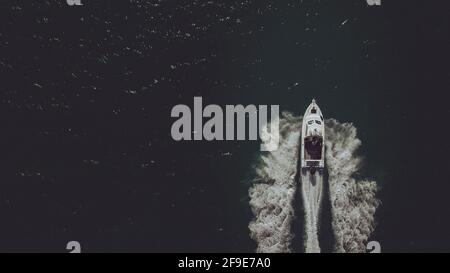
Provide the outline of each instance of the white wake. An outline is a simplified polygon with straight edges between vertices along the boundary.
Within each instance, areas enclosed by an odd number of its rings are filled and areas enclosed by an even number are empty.
[[[332,221],[333,231],[336,239],[335,246],[335,252],[365,252],[367,241],[370,235],[374,231],[375,222],[374,213],[381,202],[376,198],[377,186],[376,181],[366,180],[358,181],[351,176],[359,170],[362,159],[356,155],[357,149],[361,146],[361,142],[357,137],[357,129],[350,123],[340,123],[334,119],[330,119],[326,121],[326,162],[329,175],[330,197],[332,213]]]
[[[264,252],[268,253],[279,252],[291,252],[291,243],[293,236],[291,230],[291,223],[294,215],[294,209],[293,205],[296,188],[295,177],[296,169],[298,142],[300,137],[301,119],[290,115],[283,114],[283,118],[279,120],[280,130],[280,143],[279,148],[275,151],[262,154],[259,161],[255,169],[257,175],[256,182],[249,190],[250,200],[250,206],[255,217],[249,224],[250,234],[251,238],[257,242],[257,252]]]
[[[323,194],[323,176],[317,173],[313,176],[307,175],[301,176],[300,190],[303,201],[304,215],[294,215],[294,202],[300,202],[294,199],[298,184],[295,178],[297,170],[298,150],[302,118],[288,113],[282,113],[280,120],[280,147],[275,151],[262,153],[255,167],[257,176],[249,190],[250,204],[254,217],[249,226],[251,238],[257,243],[257,252],[292,252],[291,245],[294,234],[291,228],[293,218],[304,216],[303,223],[305,227],[305,252],[320,252],[319,240],[320,206]],[[377,187],[376,182],[367,180],[358,181],[351,176],[360,169],[361,158],[356,155],[356,151],[361,144],[356,135],[357,129],[350,123],[342,123],[330,118],[326,123],[326,165],[328,172],[329,197],[331,204],[332,226],[335,239],[334,246],[334,252],[364,252],[367,241],[374,228],[375,222],[374,215],[379,202],[376,198]]]
[[[323,192],[323,176],[317,172],[314,174],[307,173],[301,175],[301,189],[303,202],[305,222],[304,221],[305,231],[305,252],[310,253],[320,253],[320,248],[318,235],[319,231],[319,220],[321,204]]]

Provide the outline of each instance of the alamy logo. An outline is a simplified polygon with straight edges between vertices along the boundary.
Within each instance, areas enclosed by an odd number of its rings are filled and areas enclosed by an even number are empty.
[[[81,1],[82,0],[66,0],[67,4],[70,6],[81,6],[83,5]]]
[[[70,250],[70,253],[81,253],[81,244],[77,241],[71,241],[67,243],[66,248],[68,250]]]
[[[374,6],[380,6],[381,4],[381,0],[366,0],[368,5],[372,6],[376,5]]]
[[[277,149],[279,144],[279,105],[270,105],[270,124],[268,121],[268,105],[262,105],[257,106],[253,105],[226,105],[224,112],[219,105],[208,105],[203,108],[201,97],[194,97],[194,108],[192,112],[190,107],[182,104],[174,106],[171,112],[171,117],[179,118],[173,124],[171,130],[171,135],[173,139],[177,141],[204,140],[208,141],[217,140],[246,140],[247,129],[248,127],[248,140],[258,140],[258,135],[262,143],[259,150],[263,151],[273,151]],[[210,118],[207,122],[203,124],[203,118]],[[194,120],[192,128],[192,116]]]

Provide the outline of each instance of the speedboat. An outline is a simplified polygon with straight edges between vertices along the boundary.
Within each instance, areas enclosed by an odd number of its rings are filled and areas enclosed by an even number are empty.
[[[314,98],[306,110],[303,119],[301,135],[301,170],[303,174],[309,173],[314,175],[317,170],[322,174],[324,169],[325,157],[325,132],[324,119],[321,111]]]

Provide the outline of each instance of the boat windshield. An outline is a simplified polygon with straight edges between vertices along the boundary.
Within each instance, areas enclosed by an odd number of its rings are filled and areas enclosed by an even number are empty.
[[[305,156],[304,154],[305,159],[314,160],[321,160],[322,158],[322,152],[323,140],[321,136],[307,136],[309,137],[305,137],[304,141],[305,145]]]

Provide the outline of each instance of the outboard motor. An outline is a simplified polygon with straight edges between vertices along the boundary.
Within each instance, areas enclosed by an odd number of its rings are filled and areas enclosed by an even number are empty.
[[[317,169],[313,166],[311,166],[310,169],[310,174],[313,175],[315,174],[316,170]]]

